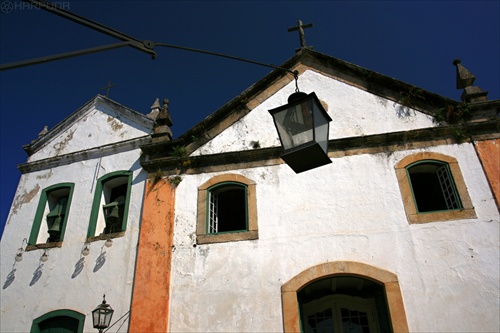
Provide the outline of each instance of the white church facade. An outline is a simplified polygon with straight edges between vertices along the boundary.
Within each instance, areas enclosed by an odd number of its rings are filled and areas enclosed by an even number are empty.
[[[140,237],[150,244],[162,240],[162,252],[147,246],[139,248],[139,255],[149,259],[138,262],[137,271],[146,271],[163,283],[150,282],[147,289],[134,290],[134,298],[163,294],[163,301],[150,303],[170,310],[148,322],[145,308],[132,308],[131,331],[138,332],[144,326],[153,331],[190,332],[391,332],[490,332],[499,330],[499,251],[498,160],[493,156],[499,152],[498,114],[499,101],[486,101],[486,94],[473,86],[465,68],[457,64],[458,81],[464,88],[463,102],[453,101],[309,49],[303,49],[282,66],[298,73],[297,87],[292,74],[277,69],[176,140],[148,144],[142,147],[147,159],[141,164],[150,174],[146,187],[155,195],[145,197],[143,226]],[[281,143],[269,111],[284,105],[297,88],[308,94],[314,92],[331,119],[327,154],[331,163],[297,174],[281,158]],[[296,130],[301,116],[290,111],[289,131]],[[170,267],[169,272],[158,272],[152,263],[161,261]],[[164,210],[152,209],[161,202]]]
[[[152,116],[144,116],[100,95],[25,148],[30,157],[20,168],[22,175],[1,243],[1,268],[2,290],[0,331],[40,331],[67,320],[76,333],[92,331],[91,311],[101,300],[93,290],[104,290],[119,320],[111,330],[122,332],[493,332],[500,331],[499,303],[500,291],[500,178],[500,135],[498,130],[500,101],[488,101],[485,92],[473,85],[474,77],[457,61],[457,87],[464,90],[460,103],[307,48],[303,48],[279,68],[267,75],[188,131],[173,140],[168,102],[154,104]],[[297,89],[306,94],[314,93],[329,118],[325,165],[297,173],[283,160],[283,148],[270,111],[285,105]],[[311,114],[304,109],[284,115],[290,136],[301,136]]]

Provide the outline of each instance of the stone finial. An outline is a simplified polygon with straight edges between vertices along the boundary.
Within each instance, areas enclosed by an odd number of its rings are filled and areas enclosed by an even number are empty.
[[[174,126],[168,109],[169,99],[164,99],[162,108],[160,108],[159,100],[158,97],[152,107],[152,111],[150,115],[154,112],[157,112],[155,116],[150,118],[155,120],[152,137],[153,142],[171,141],[173,137],[172,131],[170,130],[170,126]]]
[[[38,135],[39,138],[45,135],[48,131],[48,126],[44,126],[44,127],[40,133]]]
[[[155,120],[158,115],[161,108],[159,101],[159,98],[156,98],[156,99],[152,106],[151,107],[151,112],[146,116],[148,117],[154,120]]]
[[[152,111],[154,109],[160,109],[161,107],[159,102],[159,98],[156,98],[155,101],[151,107]]]
[[[461,65],[461,59],[456,59],[452,62],[456,67],[456,89],[464,89],[460,99],[464,102],[468,102],[473,103],[487,101],[487,96],[488,92],[483,91],[480,87],[476,86],[472,86],[476,78],[471,72]]]
[[[157,121],[161,120],[163,122],[168,126],[173,126],[173,125],[170,114],[168,109],[169,101],[169,100],[165,98],[163,102],[163,108],[161,109],[159,114],[157,118]]]

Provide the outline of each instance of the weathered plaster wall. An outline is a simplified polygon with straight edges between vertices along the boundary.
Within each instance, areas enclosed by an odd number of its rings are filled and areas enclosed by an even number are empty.
[[[495,196],[497,205],[500,210],[500,139],[496,139],[494,140],[487,140],[475,142],[476,148],[480,159],[484,169],[487,175],[489,183],[492,189]]]
[[[86,315],[84,332],[93,332],[91,312],[102,300],[102,295],[106,293],[106,299],[115,311],[114,321],[130,310],[134,269],[146,174],[139,166],[140,149],[111,156],[104,156],[100,159],[93,159],[45,170],[22,175],[14,201],[0,245],[2,259],[0,265],[1,291],[0,332],[28,332],[34,319],[48,312],[59,309],[70,309]],[[104,241],[91,242],[89,255],[84,258],[81,254],[86,238],[97,177],[118,170],[133,170],[133,176],[127,228],[123,237],[114,238],[112,247],[108,248],[104,247]],[[15,263],[14,257],[24,238],[28,238],[42,190],[47,187],[62,182],[73,182],[75,186],[62,247],[48,249],[49,260],[43,264],[38,261],[44,250],[25,251],[22,262]],[[128,321],[127,316],[113,328],[123,333],[127,331]],[[118,329],[123,320],[125,325]]]
[[[107,104],[99,103],[96,108],[93,108],[82,114],[82,118],[50,141],[47,145],[28,158],[30,162],[50,157],[57,156],[73,152],[80,151],[82,147],[91,148],[135,138],[143,136],[150,131],[147,128],[137,124],[128,119]]]
[[[333,159],[332,164],[297,175],[286,165],[237,170],[230,170],[256,182],[259,240],[193,246],[196,227],[197,187],[219,173],[185,175],[176,192],[174,247],[172,269],[170,331],[231,331],[278,332],[283,330],[282,318],[281,285],[311,266],[334,261],[354,261],[378,267],[396,274],[400,284],[409,327],[412,332],[500,331],[500,318],[498,313],[499,285],[499,213],[472,144],[463,144],[389,153],[357,155]],[[452,156],[457,159],[478,217],[473,219],[410,225],[406,218],[394,168],[397,162],[407,155],[423,151],[432,151]]]
[[[165,179],[148,180],[146,187],[140,235],[133,295],[130,325],[130,332],[168,332],[170,284],[170,278],[174,216],[175,188]]]
[[[313,71],[308,70],[299,77],[299,87],[302,92],[308,93],[315,92],[319,99],[325,102],[327,106],[327,111],[331,118],[329,137],[331,139],[392,132],[431,127],[435,126],[430,116],[406,107],[394,102],[359,89]],[[198,149],[193,155],[200,155],[252,149],[252,142],[258,141],[261,147],[271,147],[280,145],[279,139],[270,114],[268,110],[278,107],[287,103],[287,99],[295,90],[295,83],[291,82],[284,88],[255,108],[242,119]]]

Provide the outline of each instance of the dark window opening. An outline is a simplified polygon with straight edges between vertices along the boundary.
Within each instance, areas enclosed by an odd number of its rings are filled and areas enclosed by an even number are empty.
[[[337,276],[322,279],[309,284],[297,293],[302,329],[305,333],[328,332],[358,332],[362,333],[379,332],[392,332],[385,291],[383,286],[370,280],[351,276]]]
[[[61,237],[64,224],[66,220],[67,212],[68,208],[69,192],[70,190],[66,188],[51,191],[47,197],[47,203],[49,212],[46,216],[47,228],[48,235],[47,242],[48,243],[61,241]]]
[[[209,214],[208,233],[216,233],[247,230],[246,187],[241,185],[236,185],[232,184],[228,185],[219,186],[214,189],[209,191]]]
[[[462,205],[455,186],[451,173],[447,164],[430,162],[420,163],[416,165],[407,168],[410,179],[412,189],[418,212],[427,212],[445,210],[461,209]]]
[[[104,234],[107,234],[122,231],[122,226],[128,187],[127,177],[119,177],[109,181],[104,185],[105,191],[109,193],[109,197],[103,207],[104,216],[106,224],[104,230]]]

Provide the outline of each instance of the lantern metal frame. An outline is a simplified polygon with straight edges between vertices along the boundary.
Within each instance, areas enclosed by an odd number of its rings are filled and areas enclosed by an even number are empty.
[[[284,151],[281,157],[296,173],[300,173],[315,168],[331,163],[328,153],[328,142],[329,124],[332,120],[326,111],[315,93],[313,92],[309,94],[297,91],[288,97],[288,104],[269,110],[272,116]],[[301,114],[297,118],[298,107]],[[295,143],[293,141],[295,137],[299,137]]]
[[[105,299],[105,295],[103,295],[103,299],[102,303],[97,306],[92,312],[93,327],[99,330],[99,333],[102,333],[104,329],[108,328],[111,322],[114,311],[109,304],[107,304]]]

